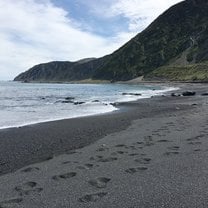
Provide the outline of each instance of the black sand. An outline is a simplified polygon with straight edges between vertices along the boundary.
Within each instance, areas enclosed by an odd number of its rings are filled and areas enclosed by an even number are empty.
[[[120,104],[121,110],[110,114],[38,124],[15,129],[0,130],[0,164],[1,169],[0,186],[0,207],[39,207],[94,207],[98,208],[103,207],[126,207],[130,208],[137,207],[175,207],[208,207],[208,184],[207,180],[208,168],[208,97],[200,95],[206,91],[208,86],[201,84],[197,85],[185,84],[180,91],[187,89],[197,91],[196,97],[173,97],[169,96],[140,100],[136,102]]]
[[[50,159],[58,155],[69,152],[75,149],[81,148],[92,143],[108,134],[120,131],[127,128],[133,120],[148,117],[152,117],[162,112],[167,113],[170,111],[175,111],[176,106],[173,102],[173,99],[158,97],[160,98],[144,99],[137,101],[139,102],[121,103],[117,106],[121,111],[95,116],[91,116],[80,118],[69,119],[43,123],[16,128],[6,129],[0,130],[0,174],[3,174],[14,171],[20,168],[30,164]],[[189,107],[184,105],[183,105],[181,109]]]

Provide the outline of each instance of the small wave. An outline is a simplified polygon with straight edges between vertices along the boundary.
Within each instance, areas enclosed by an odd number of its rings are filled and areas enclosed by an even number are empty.
[[[150,87],[135,85],[136,86],[111,84],[107,85],[69,85],[64,85],[64,87],[60,85],[55,85],[51,84],[53,91],[49,90],[43,85],[31,84],[29,91],[24,89],[26,85],[19,83],[14,83],[14,89],[18,85],[19,91],[17,97],[13,97],[14,94],[11,93],[11,102],[5,101],[0,108],[1,112],[0,129],[16,127],[51,121],[81,117],[107,113],[118,110],[113,103],[134,101],[139,99],[148,98],[155,96],[162,95],[177,88],[169,87],[158,87],[150,86]],[[135,95],[122,95],[123,91],[125,93],[138,93]],[[9,91],[4,94],[10,95]],[[27,92],[28,97],[24,95]],[[42,86],[43,90],[39,90]],[[21,92],[21,85],[23,89]],[[139,93],[142,96],[138,96]],[[19,98],[25,98],[22,100]]]

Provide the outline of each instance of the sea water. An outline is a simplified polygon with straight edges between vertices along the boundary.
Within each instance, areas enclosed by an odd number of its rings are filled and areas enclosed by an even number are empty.
[[[117,110],[117,108],[111,103],[131,101],[144,98],[148,98],[157,95],[161,95],[168,91],[173,90],[173,88],[166,87],[138,85],[116,84],[47,84],[31,83],[9,82],[0,82],[0,129],[12,127],[16,127],[48,121],[79,117],[92,115],[105,113]],[[123,95],[123,93],[141,93],[141,96],[131,95]]]

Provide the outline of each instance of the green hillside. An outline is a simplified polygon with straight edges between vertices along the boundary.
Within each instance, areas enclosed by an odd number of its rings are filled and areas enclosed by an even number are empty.
[[[142,75],[149,79],[160,78],[174,80],[193,80],[193,78],[199,80],[204,80],[208,74],[206,63],[200,64],[208,60],[208,0],[187,0],[173,6],[161,15],[141,33],[140,33],[119,49],[113,53],[100,59],[90,60],[84,63],[74,62],[56,62],[56,67],[49,63],[36,66],[15,78],[15,80],[21,81],[25,80],[44,81],[49,81],[53,80],[58,81],[65,81],[86,79],[90,78],[116,81],[121,80],[129,80]],[[203,71],[200,67],[204,67]],[[47,67],[47,75],[45,71]]]

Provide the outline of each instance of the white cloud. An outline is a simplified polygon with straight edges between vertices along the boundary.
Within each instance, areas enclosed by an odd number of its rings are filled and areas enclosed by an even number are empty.
[[[153,0],[103,0],[99,1],[91,0],[86,0],[93,11],[96,11],[97,15],[108,18],[121,15],[129,20],[129,28],[125,31],[119,31],[118,34],[107,38],[86,31],[82,30],[81,25],[73,19],[70,19],[69,15],[64,9],[59,8],[52,4],[50,0],[0,0],[0,49],[0,79],[13,79],[16,75],[34,65],[43,62],[55,60],[76,60],[87,57],[97,57],[111,53],[132,37],[149,23],[170,5],[180,1],[178,0],[158,0],[157,3]]]
[[[181,0],[156,0],[158,1],[152,0],[118,0],[113,4],[112,4],[110,9],[107,10],[107,15],[110,16],[116,16],[121,15],[129,19],[129,30],[133,32],[137,31],[137,32],[142,30],[148,25],[158,16],[168,8],[173,5],[179,2],[181,2]]]
[[[38,3],[34,0],[19,0],[15,1],[11,0],[0,0],[0,44],[1,48],[0,53],[0,79],[11,79],[19,73],[38,63],[54,60],[76,60],[87,57],[96,57],[104,55],[111,52],[121,45],[118,39],[113,43],[109,40],[84,31],[77,27],[77,24],[70,20],[67,16],[67,12],[60,8],[56,7],[48,1],[40,2]]]

